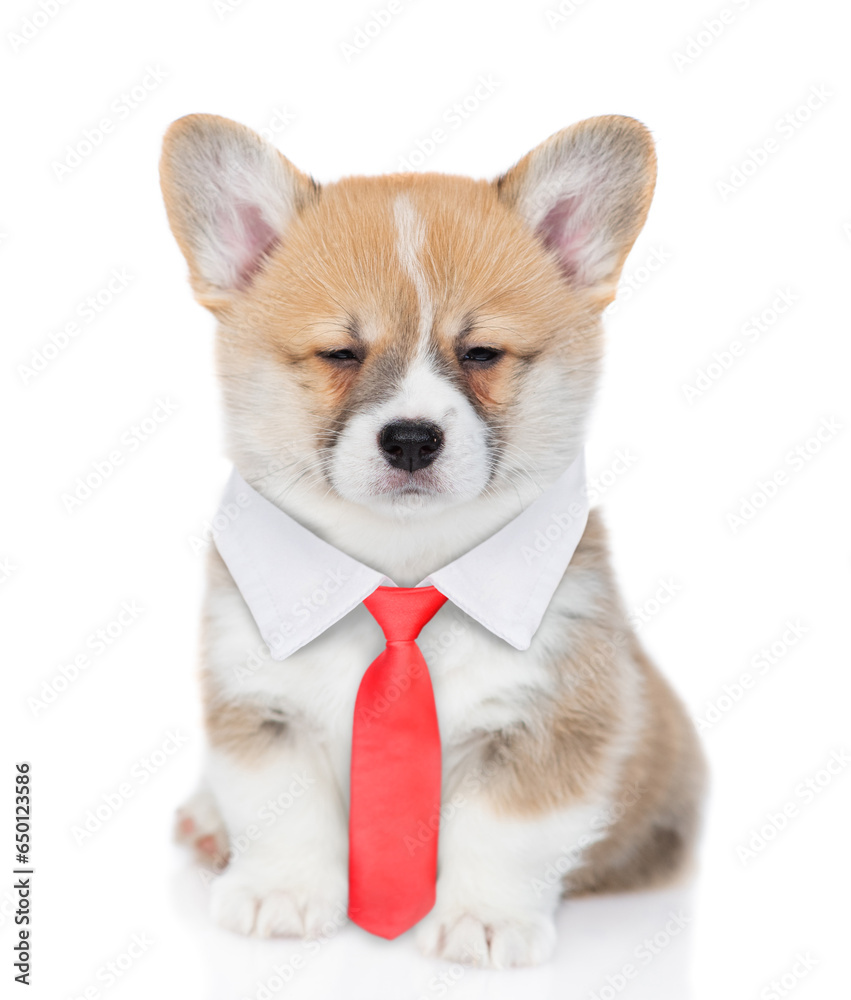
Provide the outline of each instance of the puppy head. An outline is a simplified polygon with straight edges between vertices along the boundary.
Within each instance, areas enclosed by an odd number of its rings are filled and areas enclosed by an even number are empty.
[[[245,476],[275,500],[290,492],[315,501],[330,495],[381,512],[408,515],[508,492],[534,493],[566,467],[580,449],[601,358],[600,311],[613,299],[623,262],[646,218],[655,179],[655,158],[649,133],[636,120],[613,116],[587,120],[552,136],[492,183],[430,173],[348,178],[320,187],[253,132],[224,118],[194,114],[172,124],[165,139],[160,173],[170,225],[189,265],[193,292],[219,319],[218,355],[232,455]]]

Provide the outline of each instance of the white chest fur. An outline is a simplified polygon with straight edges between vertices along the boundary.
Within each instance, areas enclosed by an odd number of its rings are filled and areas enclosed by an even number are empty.
[[[346,789],[355,698],[363,674],[385,645],[380,628],[362,605],[284,661],[273,660],[235,586],[229,582],[211,587],[207,603],[208,637],[207,666],[213,673],[217,687],[229,700],[258,702],[310,732],[313,739],[326,745],[341,787]],[[495,731],[522,718],[524,702],[531,692],[546,691],[553,681],[540,650],[517,651],[448,602],[423,629],[418,644],[428,663],[434,689],[443,747],[461,744],[472,731]]]

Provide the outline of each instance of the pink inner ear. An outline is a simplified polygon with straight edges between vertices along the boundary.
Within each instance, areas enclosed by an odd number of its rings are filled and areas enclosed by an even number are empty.
[[[557,203],[546,215],[539,224],[537,232],[547,247],[555,252],[562,271],[568,279],[578,283],[582,280],[591,227],[588,223],[580,224],[576,218],[581,200],[579,196],[571,196]]]
[[[223,241],[231,256],[237,275],[237,288],[244,289],[249,285],[254,274],[261,268],[264,258],[280,241],[276,232],[263,218],[258,206],[247,203],[240,203],[235,206],[235,214],[224,222]]]

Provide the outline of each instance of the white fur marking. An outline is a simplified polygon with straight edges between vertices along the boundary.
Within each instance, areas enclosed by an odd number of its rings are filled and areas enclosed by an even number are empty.
[[[402,266],[414,285],[417,295],[420,317],[418,333],[419,337],[417,352],[421,354],[427,343],[434,321],[434,305],[430,295],[430,291],[422,265],[421,254],[425,240],[425,226],[408,196],[402,194],[394,201],[394,214],[397,233],[396,249]]]

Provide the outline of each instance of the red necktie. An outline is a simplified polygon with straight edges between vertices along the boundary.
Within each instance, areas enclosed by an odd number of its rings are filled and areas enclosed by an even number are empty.
[[[353,726],[349,823],[349,918],[373,934],[393,939],[429,913],[435,902],[437,843],[441,786],[441,748],[433,691],[426,663],[415,641],[421,630],[447,599],[432,586],[413,588],[380,587],[363,602],[383,630],[387,646],[369,667],[361,681],[356,700]],[[418,840],[421,823],[435,834],[424,843]]]

